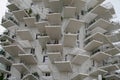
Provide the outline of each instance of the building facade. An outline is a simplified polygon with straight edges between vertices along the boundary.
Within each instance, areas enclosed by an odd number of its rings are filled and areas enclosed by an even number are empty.
[[[117,71],[120,67],[120,60],[119,56],[116,56],[120,51],[118,46],[112,44],[120,41],[119,33],[115,33],[113,32],[119,29],[119,24],[110,21],[115,13],[113,7],[106,8],[103,4],[104,0],[8,0],[10,4],[6,5],[9,10],[5,15],[5,17],[3,17],[1,25],[7,29],[1,37],[0,39],[3,49],[0,53],[0,80],[120,80],[120,75]]]

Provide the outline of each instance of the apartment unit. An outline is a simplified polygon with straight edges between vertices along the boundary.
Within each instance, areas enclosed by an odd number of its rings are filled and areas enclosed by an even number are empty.
[[[119,25],[110,21],[115,13],[113,7],[106,7],[102,4],[105,0],[7,0],[10,2],[7,6],[8,10],[2,20],[1,25],[7,29],[0,38],[1,44],[3,49],[0,52],[0,80],[120,80],[120,74],[118,70],[120,69],[120,57],[116,56],[120,51],[119,47],[113,44],[114,43],[120,41],[119,33],[113,33],[119,29]]]

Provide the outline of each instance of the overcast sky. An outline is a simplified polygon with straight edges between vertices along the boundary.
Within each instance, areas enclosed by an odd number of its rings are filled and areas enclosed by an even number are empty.
[[[7,0],[0,0],[0,6],[1,4],[0,9],[0,22],[1,24],[1,19],[3,15],[4,17],[5,11],[7,11],[6,4],[7,6]],[[3,28],[0,24],[0,34],[6,29],[4,28]]]
[[[117,17],[115,20],[120,22],[120,0],[105,0],[111,2],[113,5],[114,6]],[[7,10],[6,6],[8,2],[6,1],[8,0],[0,0],[0,6],[1,4],[0,9],[0,23],[1,21],[2,16],[4,16],[4,15]],[[0,34],[5,30],[0,24]]]

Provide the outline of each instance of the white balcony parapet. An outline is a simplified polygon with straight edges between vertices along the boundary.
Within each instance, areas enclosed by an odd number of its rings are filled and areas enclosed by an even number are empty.
[[[60,0],[49,0],[49,7],[52,11],[53,12],[60,12],[62,7],[61,2]]]
[[[84,21],[87,23],[89,23],[97,17],[97,15],[93,13],[89,12],[90,13],[85,14],[82,19]]]
[[[13,3],[12,3],[8,5],[7,4],[7,8],[11,11],[15,11],[20,9]]]
[[[29,15],[23,10],[16,10],[18,11],[14,11],[12,12],[14,16],[15,16],[18,21],[23,22],[24,20],[23,19],[24,17],[28,17]]]
[[[29,68],[28,70],[27,66],[22,63],[14,63],[13,66],[14,67],[21,73],[27,72],[28,74],[29,72]]]
[[[23,17],[24,21],[28,27],[35,27],[36,25],[35,24],[36,20],[35,17],[24,17],[24,19]]]
[[[69,0],[63,0],[63,5],[70,5],[71,3],[71,1]]]
[[[92,11],[91,9],[91,13],[97,14],[98,16],[98,17],[108,20],[111,18],[112,18],[112,14],[109,13],[111,12],[107,11],[109,10],[100,5],[96,6]],[[102,12],[102,13],[101,14],[101,12]]]
[[[87,44],[84,48],[85,50],[90,51],[91,51],[100,46],[104,43],[103,42],[95,40],[93,40]]]
[[[43,21],[39,22],[35,22],[36,27],[39,31],[41,33],[46,33],[45,26],[49,25],[48,24],[48,21]]]
[[[28,29],[23,29],[25,30],[17,30],[17,35],[23,40],[28,40],[32,41],[33,39],[32,35]]]
[[[62,56],[60,52],[48,52],[47,54],[52,63],[54,63],[56,61],[62,61]]]
[[[47,51],[50,52],[61,52],[62,54],[63,50],[63,45],[61,44],[48,44],[46,45],[47,47]]]
[[[91,40],[95,40],[105,43],[103,44],[108,44],[108,43],[112,45],[113,46],[111,41],[107,38],[107,36],[99,32],[96,33],[91,35],[84,40],[84,41]]]
[[[98,2],[102,0],[91,0],[89,1],[85,0],[87,6],[87,10],[93,8],[97,5],[98,5]]]
[[[19,56],[22,62],[26,63],[24,64],[32,65],[37,64],[37,60],[34,56],[33,54],[19,54]]]
[[[61,34],[62,34],[61,29],[61,27],[59,26],[45,26],[46,31],[47,35],[51,38],[49,39],[56,40],[57,39],[58,40],[62,37]]]
[[[120,51],[120,49],[116,47],[109,49],[104,52],[107,53],[113,56],[114,55],[118,54]]]
[[[111,64],[109,65],[108,65],[101,67],[100,68],[109,72],[114,71],[119,69],[118,65],[116,64]]]
[[[90,31],[92,35],[93,34],[94,34],[98,32],[103,34],[107,32],[108,31],[100,27],[97,27]]]
[[[7,46],[3,46],[3,47],[5,50],[6,51],[11,55],[14,56],[18,56],[18,54],[25,54],[25,52],[21,46],[17,45],[9,45]]]
[[[90,57],[92,59],[98,62],[102,61],[112,56],[112,55],[102,52],[98,52],[96,53]]]
[[[103,74],[107,73],[107,71],[100,69],[96,69],[92,71],[89,73],[89,76],[92,76],[97,77],[99,75],[105,75]]]
[[[78,48],[74,48],[69,54],[75,56],[80,54],[81,55],[85,53],[85,56],[88,52],[86,50]]]
[[[47,15],[48,22],[52,25],[60,25],[61,23],[61,14],[59,13],[52,13]]]
[[[71,80],[82,80],[90,75],[83,73],[79,73],[77,74],[73,74],[73,78],[72,76]]]
[[[25,79],[32,80],[40,80],[38,78],[31,74],[28,74],[24,76],[21,80],[27,80]]]
[[[66,34],[67,33],[71,32],[69,33],[77,33],[78,30],[79,32],[80,27],[84,26],[84,21],[83,20],[79,20],[71,18],[70,18],[68,23],[65,29]]]
[[[64,47],[75,47],[76,45],[77,38],[77,34],[71,34],[67,33],[69,34],[64,34],[64,36],[63,43]]]
[[[54,62],[57,68],[60,72],[72,72],[72,68],[71,63],[70,61],[56,61]]]
[[[63,17],[68,18],[74,18],[75,17],[76,7],[67,6],[65,7],[64,8],[62,13]]]
[[[79,54],[75,56],[71,62],[74,64],[79,64],[80,65],[84,63],[85,61],[89,59],[89,56],[84,54]]]
[[[85,7],[86,2],[84,1],[86,0],[73,0],[71,4],[73,4],[76,8],[76,12],[77,14],[81,13],[82,8]],[[65,0],[65,1],[66,1],[67,0]],[[69,1],[70,0],[68,0],[68,1]]]
[[[51,70],[49,66],[44,64],[42,65],[40,65],[38,66],[42,73],[43,72],[51,72]]]
[[[95,28],[96,27],[100,27],[104,29],[109,31],[112,30],[117,29],[117,27],[112,23],[105,20],[101,18],[99,19],[94,23],[87,28],[90,29],[90,30]]]
[[[28,49],[33,48],[32,43],[31,45],[30,41],[26,40],[19,40],[18,43],[23,47],[21,48]]]
[[[7,28],[11,27],[15,25],[15,23],[14,23],[10,20],[6,20],[8,21],[3,22],[1,25],[6,28]]]

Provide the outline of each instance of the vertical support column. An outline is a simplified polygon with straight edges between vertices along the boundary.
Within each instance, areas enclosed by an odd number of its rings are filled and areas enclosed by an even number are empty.
[[[80,28],[79,39],[79,46],[82,50],[84,48],[84,44],[85,32],[85,26],[83,26]]]

